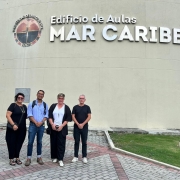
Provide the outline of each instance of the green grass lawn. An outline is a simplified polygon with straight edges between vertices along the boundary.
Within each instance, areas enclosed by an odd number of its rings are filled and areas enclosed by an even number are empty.
[[[180,148],[178,145],[180,140],[180,136],[163,135],[159,135],[139,134],[127,134],[109,133],[113,142],[116,147],[136,154],[140,155],[169,164],[180,167]]]

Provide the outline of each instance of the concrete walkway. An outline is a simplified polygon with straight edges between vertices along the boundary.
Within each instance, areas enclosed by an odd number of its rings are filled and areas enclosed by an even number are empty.
[[[36,163],[36,147],[34,147],[33,154],[32,164],[28,167],[16,165],[15,167],[8,165],[8,155],[7,148],[5,140],[5,130],[0,130],[0,180],[9,179],[36,179],[40,180],[45,179],[80,180],[101,180],[105,179],[110,180],[128,180],[126,179],[135,180],[139,180],[143,179],[148,180],[169,180],[180,179],[180,171],[169,168],[148,162],[148,161],[143,160],[112,151],[109,147],[107,143],[106,139],[103,135],[92,132],[89,133],[88,142],[88,164],[83,164],[81,157],[77,163],[71,163],[73,156],[73,147],[74,141],[71,133],[67,136],[66,151],[64,161],[65,166],[61,167],[56,163],[52,163],[50,157],[49,136],[44,133],[43,142],[43,159],[45,163],[44,165],[40,165]],[[26,158],[27,144],[27,137],[21,152],[21,160],[24,162]]]

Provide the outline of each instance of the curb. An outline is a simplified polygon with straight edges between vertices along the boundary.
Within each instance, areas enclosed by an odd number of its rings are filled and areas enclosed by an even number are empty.
[[[132,153],[128,151],[123,150],[115,147],[113,142],[108,132],[109,131],[104,131],[104,133],[107,139],[108,143],[109,144],[111,149],[114,151],[122,153],[126,155],[128,155],[138,158],[151,162],[152,162],[159,165],[164,166],[168,168],[172,168],[176,170],[179,170],[180,172],[180,168],[169,164],[165,163],[155,160],[139,155]]]

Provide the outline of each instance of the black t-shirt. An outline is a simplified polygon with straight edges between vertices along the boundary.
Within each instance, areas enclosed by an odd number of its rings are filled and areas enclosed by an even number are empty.
[[[82,106],[76,105],[73,107],[72,114],[75,114],[75,117],[78,122],[79,123],[83,123],[87,118],[89,113],[90,114],[91,114],[91,110],[89,106],[87,105]],[[87,126],[88,122],[87,124],[84,126]]]
[[[19,125],[18,126],[18,127],[25,128],[26,128],[26,123],[27,113],[27,109],[26,105],[23,104],[23,106],[19,106],[15,103],[12,103],[7,110],[7,111],[11,111],[12,113],[11,117],[14,122]],[[22,111],[23,113],[24,111],[22,119],[20,123],[20,125],[19,122],[20,120],[22,115]]]

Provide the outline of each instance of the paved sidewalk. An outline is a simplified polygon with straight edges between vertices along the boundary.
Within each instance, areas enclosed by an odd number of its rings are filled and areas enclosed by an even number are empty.
[[[154,164],[147,161],[142,160],[129,156],[114,152],[109,149],[108,145],[104,136],[98,135],[94,132],[89,132],[88,143],[88,164],[83,164],[81,159],[76,163],[71,163],[73,156],[73,145],[74,143],[72,134],[67,135],[66,151],[64,161],[65,166],[61,167],[56,163],[52,163],[50,158],[49,139],[48,135],[44,134],[43,143],[43,159],[45,163],[44,165],[37,164],[36,159],[36,146],[33,151],[33,156],[32,163],[28,168],[23,165],[20,166],[16,165],[15,167],[8,165],[8,154],[5,139],[5,130],[0,130],[0,180],[9,179],[26,179],[24,180],[32,179],[30,180],[37,179],[39,180],[44,179],[79,180],[119,180],[152,180],[169,180],[180,179],[180,171],[175,170]],[[27,137],[21,152],[21,160],[24,162],[26,158],[27,142]]]

